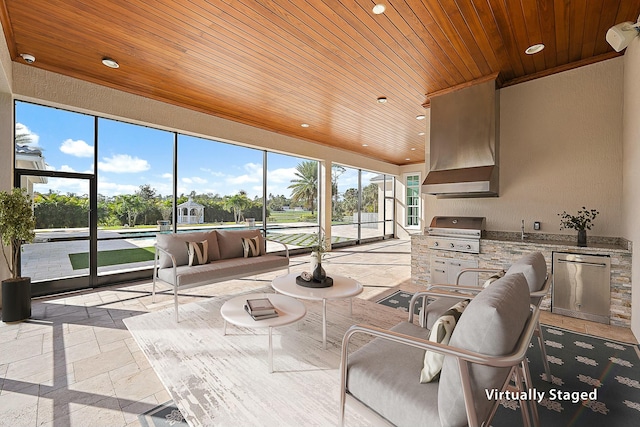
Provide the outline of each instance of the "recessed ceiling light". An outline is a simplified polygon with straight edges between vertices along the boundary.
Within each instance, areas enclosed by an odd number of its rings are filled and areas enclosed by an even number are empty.
[[[363,147],[368,147],[368,144],[362,144]]]
[[[526,54],[531,55],[535,54],[542,51],[545,47],[544,44],[536,44],[527,48],[525,51]]]
[[[415,117],[417,118],[415,119],[419,120],[423,120],[427,117],[424,115],[419,115]]]
[[[102,61],[103,65],[107,66],[107,67],[115,69],[119,68],[119,64],[114,60],[110,58],[106,57],[102,59]]]
[[[376,4],[373,8],[372,10],[374,14],[378,15],[384,13],[386,9],[386,6],[382,4]]]
[[[412,160],[409,158],[405,158],[406,161]]]
[[[411,148],[411,151],[415,151],[417,149],[415,148]]]
[[[385,103],[387,102],[387,98],[385,97],[378,97],[377,100],[378,103]]]
[[[418,135],[420,136],[424,136],[425,134],[425,132],[419,132]]]
[[[306,123],[302,123],[301,126],[301,127],[306,128],[310,127],[310,125]]]

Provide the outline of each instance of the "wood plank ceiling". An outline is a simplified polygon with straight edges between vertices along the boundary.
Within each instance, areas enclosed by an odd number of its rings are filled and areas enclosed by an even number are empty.
[[[22,62],[21,53],[35,55],[33,66],[291,136],[352,151],[398,165],[424,162],[425,121],[415,120],[423,111],[428,95],[499,71],[499,83],[506,86],[616,56],[605,40],[607,28],[624,21],[636,21],[640,8],[640,0],[379,0],[387,9],[382,15],[372,14],[373,0],[231,0],[225,1],[203,0],[1,0],[0,17],[12,59]],[[541,42],[547,47],[538,55],[525,55],[526,47]],[[101,64],[102,57],[114,58],[121,68],[112,70]],[[376,103],[377,97],[387,97],[388,103]]]

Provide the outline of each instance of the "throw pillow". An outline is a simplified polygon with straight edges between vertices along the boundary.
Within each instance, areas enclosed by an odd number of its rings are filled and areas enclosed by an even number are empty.
[[[464,310],[471,300],[467,299],[459,302],[452,307],[436,320],[430,332],[429,340],[443,344],[448,344],[455,326]],[[425,350],[424,363],[420,378],[420,383],[427,383],[432,381],[438,377],[442,368],[444,358],[443,354],[433,351]]]
[[[255,257],[261,255],[260,241],[258,236],[250,238],[242,237],[242,243],[244,251],[244,257],[246,258],[251,257]]]
[[[189,260],[188,265],[191,266],[195,266],[208,263],[208,242],[209,241],[205,240],[200,242],[186,242]]]
[[[483,288],[485,288],[490,285],[490,284],[503,277],[506,273],[506,271],[504,270],[502,270],[498,272],[489,277],[490,278],[486,280],[483,285]]]

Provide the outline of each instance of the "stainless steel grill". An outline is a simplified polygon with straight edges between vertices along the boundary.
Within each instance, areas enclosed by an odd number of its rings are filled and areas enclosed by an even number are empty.
[[[435,216],[426,231],[428,237],[428,245],[430,249],[444,250],[471,253],[479,253],[479,246],[480,240],[485,230],[486,219],[483,217],[463,217]]]

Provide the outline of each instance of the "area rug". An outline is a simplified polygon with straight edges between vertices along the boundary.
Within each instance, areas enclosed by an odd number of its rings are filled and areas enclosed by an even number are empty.
[[[153,408],[145,413],[138,416],[138,419],[142,427],[188,427],[188,425],[180,412],[172,401],[170,401]]]
[[[534,388],[539,394],[538,412],[541,426],[587,426],[628,427],[640,425],[640,359],[637,345],[613,341],[576,333],[560,328],[542,325],[542,329],[552,376],[552,384],[543,381],[544,372],[541,355],[537,342],[533,341],[527,354]],[[522,424],[517,402],[504,400],[492,423],[492,427],[504,427]]]
[[[404,291],[402,290],[398,290],[387,296],[377,301],[377,303],[408,313],[408,309],[410,300],[414,293]],[[414,314],[419,314],[419,311],[422,305],[422,301],[421,299],[417,301],[414,310]]]
[[[328,301],[327,350],[322,350],[321,303],[306,301],[307,315],[300,323],[273,329],[274,373],[268,373],[268,331],[263,328],[240,328],[229,325],[225,336],[219,310],[226,298],[214,298],[180,306],[180,323],[175,322],[173,308],[125,319],[125,324],[190,426],[228,425],[293,426],[325,426],[338,424],[339,392],[339,368],[341,344],[344,333],[352,324],[361,323],[388,328],[407,318],[405,313],[371,302],[358,299],[353,299],[353,318],[349,316],[348,301]],[[367,426],[372,422],[348,404],[346,414],[346,425]],[[357,348],[369,340],[357,334],[351,348]]]
[[[613,341],[576,333],[552,326],[542,325],[548,358],[552,374],[552,384],[543,380],[543,370],[541,354],[537,342],[533,341],[527,354],[530,365],[530,370],[535,391],[542,393],[538,407],[541,426],[638,426],[640,414],[640,357],[637,345]],[[521,414],[518,403],[513,401],[503,401],[492,423],[492,427],[504,427],[522,424]],[[399,290],[376,302],[383,305],[407,312],[412,293]]]

